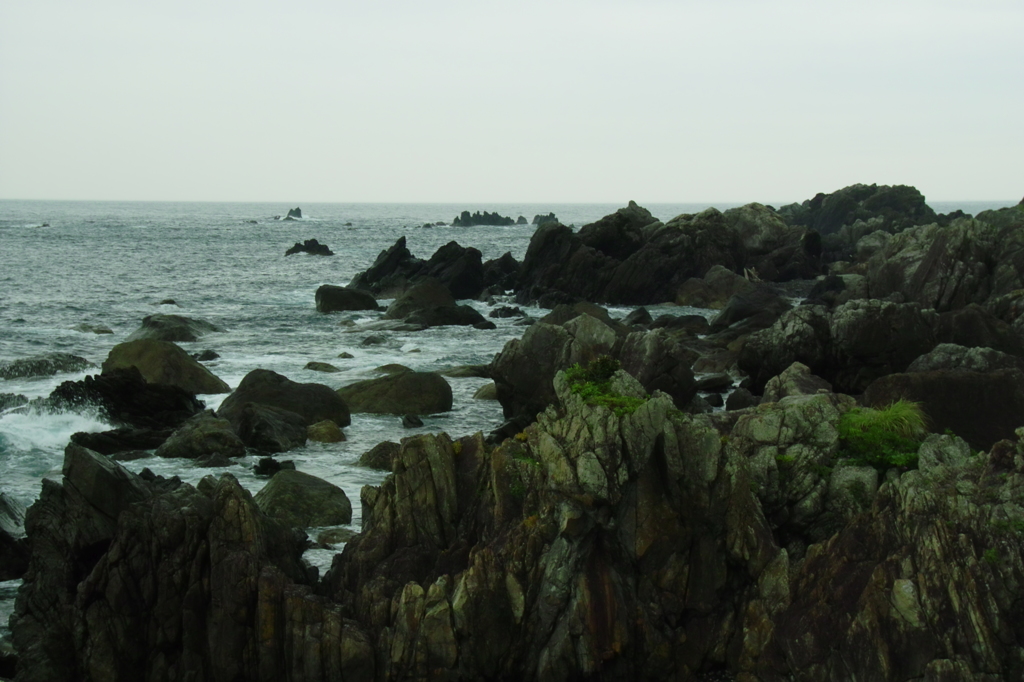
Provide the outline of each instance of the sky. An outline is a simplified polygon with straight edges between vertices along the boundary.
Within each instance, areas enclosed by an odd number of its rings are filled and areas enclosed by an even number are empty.
[[[744,202],[787,203],[859,182],[915,185],[931,201],[1014,199],[1024,196],[1024,8],[1022,0],[861,0],[857,2],[737,0],[360,1],[226,2],[0,0],[0,199],[340,202]]]

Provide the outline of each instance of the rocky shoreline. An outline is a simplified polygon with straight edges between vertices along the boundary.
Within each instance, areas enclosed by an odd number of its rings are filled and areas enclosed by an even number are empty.
[[[212,331],[203,321],[157,315],[112,352],[99,375],[61,385],[44,403],[56,406],[99,405],[120,429],[73,438],[66,450],[62,484],[45,480],[39,500],[24,514],[0,514],[0,566],[23,582],[11,621],[14,653],[0,660],[15,680],[653,679],[818,680],[998,680],[1024,677],[1024,496],[1024,204],[977,216],[937,216],[914,188],[859,185],[779,209],[757,204],[658,221],[636,203],[576,231],[552,221],[539,224],[522,263],[507,255],[484,263],[478,250],[451,242],[425,261],[411,255],[402,237],[346,286],[322,286],[315,299],[320,312],[376,309],[376,298],[394,298],[381,323],[411,329],[454,324],[485,329],[489,322],[458,299],[489,300],[493,315],[516,315],[503,294],[552,310],[477,371],[491,377],[507,422],[492,434],[413,436],[386,451],[391,476],[361,492],[363,526],[322,577],[301,560],[310,542],[299,527],[317,510],[346,510],[344,497],[295,472],[253,497],[228,473],[194,485],[129,472],[114,460],[124,456],[180,456],[214,465],[249,451],[279,455],[312,438],[343,437],[352,410],[414,416],[452,408],[444,377],[391,367],[383,379],[335,390],[256,369],[210,414],[195,398],[197,384],[231,390],[173,343]],[[600,304],[642,306],[666,302],[720,309],[717,318],[651,317],[641,306],[625,319],[613,319]],[[924,410],[914,430],[851,431],[902,399]],[[79,361],[20,362],[17,371]],[[853,447],[865,433],[870,453]]]

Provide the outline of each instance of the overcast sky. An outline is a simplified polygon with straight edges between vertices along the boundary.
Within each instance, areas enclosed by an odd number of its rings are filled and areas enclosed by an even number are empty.
[[[930,201],[1018,199],[1024,194],[1024,6],[1022,0],[861,0],[857,2],[737,0],[434,1],[154,2],[0,0],[0,198],[267,201],[664,202],[801,200],[857,182],[916,185]]]

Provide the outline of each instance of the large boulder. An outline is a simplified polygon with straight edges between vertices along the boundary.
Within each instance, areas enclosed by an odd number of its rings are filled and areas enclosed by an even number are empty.
[[[108,455],[133,451],[152,450],[160,447],[175,431],[171,428],[161,428],[157,429],[124,427],[100,432],[77,432],[72,434],[70,438],[71,442],[101,454]]]
[[[86,376],[82,381],[64,382],[54,389],[44,403],[54,408],[76,410],[98,408],[107,420],[114,425],[157,430],[177,427],[190,417],[202,411],[204,406],[193,394],[178,387],[162,384],[150,384],[146,382],[137,368],[133,366],[122,369],[115,369],[96,376]]]
[[[154,451],[157,457],[189,459],[241,457],[245,455],[245,446],[228,421],[215,417],[211,412],[207,411],[190,418]]]
[[[411,286],[426,279],[436,279],[459,299],[477,297],[484,288],[484,270],[481,253],[475,248],[462,246],[453,241],[439,248],[427,262],[413,256],[406,246],[406,240],[403,235],[391,247],[381,252],[371,267],[355,276],[350,283],[350,287],[369,291],[381,297],[388,298],[399,296]]]
[[[423,261],[413,256],[406,245],[406,239],[403,235],[390,247],[380,253],[370,268],[357,274],[348,285],[351,288],[369,291],[379,296],[392,297],[397,292],[403,291],[422,268]]]
[[[229,386],[179,347],[173,343],[151,339],[140,339],[119,344],[112,348],[102,366],[103,373],[128,367],[136,367],[148,383],[172,385],[194,394],[211,394],[226,393],[231,390]]]
[[[451,387],[443,377],[437,373],[405,371],[374,379],[362,381],[340,388],[337,392],[353,412],[402,415],[409,414],[433,414],[452,410],[453,399]]]
[[[487,261],[483,265],[483,283],[486,288],[497,287],[503,292],[514,288],[519,276],[521,264],[512,256],[511,252],[506,252],[501,257]]]
[[[254,497],[255,503],[263,512],[288,526],[302,528],[339,525],[352,523],[352,505],[342,489],[324,480],[298,470],[280,470]]]
[[[456,300],[448,289],[436,279],[431,278],[423,281],[411,287],[389,305],[385,314],[386,319],[404,319],[409,315],[419,310],[443,307],[452,307],[456,306]]]
[[[327,313],[338,311],[365,310],[377,310],[378,304],[373,295],[368,292],[348,287],[342,287],[326,284],[320,286],[315,293],[316,308],[318,312]]]
[[[126,341],[133,341],[143,339],[151,339],[176,343],[197,341],[201,337],[209,333],[224,331],[220,327],[208,322],[177,315],[155,314],[143,318],[141,327],[127,337]]]
[[[713,309],[722,309],[733,296],[751,291],[756,285],[744,277],[720,265],[715,265],[709,269],[703,278],[692,278],[683,283],[678,291],[674,300],[677,305]]]
[[[85,358],[70,354],[55,352],[16,360],[0,364],[0,379],[14,379],[41,376],[51,376],[59,373],[78,372],[96,366]]]
[[[420,276],[424,278],[433,278],[445,285],[454,298],[459,300],[476,298],[484,288],[484,271],[481,252],[473,247],[462,247],[454,240],[438,249],[424,265]]]
[[[448,326],[471,326],[481,329],[495,329],[494,323],[488,321],[481,313],[471,306],[467,305],[454,305],[449,306],[424,307],[413,312],[404,318],[405,323],[425,327]]]
[[[305,445],[308,438],[308,420],[294,412],[271,405],[256,403],[245,403],[240,411],[231,423],[244,445],[260,452],[271,454],[285,452]]]
[[[1024,373],[1014,368],[984,372],[977,372],[960,370],[933,370],[893,374],[879,378],[870,384],[864,392],[864,402],[870,406],[883,407],[901,399],[919,402],[928,418],[930,430],[939,433],[949,430],[968,442],[974,449],[987,450],[1000,440],[1013,437],[1017,428],[1024,426]]]
[[[245,376],[235,390],[221,404],[217,411],[218,415],[229,420],[237,427],[243,409],[247,403],[266,405],[295,413],[305,421],[306,426],[329,418],[341,427],[348,426],[351,421],[347,405],[331,388],[321,384],[294,382],[275,372],[257,368]]]

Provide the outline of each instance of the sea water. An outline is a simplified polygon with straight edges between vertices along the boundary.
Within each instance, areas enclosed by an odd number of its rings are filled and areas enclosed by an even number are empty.
[[[0,200],[0,363],[49,352],[73,353],[100,365],[111,348],[139,327],[142,318],[153,313],[178,314],[211,322],[224,330],[180,346],[191,353],[211,348],[221,356],[206,367],[233,387],[253,368],[270,369],[298,382],[317,382],[336,388],[376,376],[375,368],[395,362],[420,371],[437,371],[460,365],[487,364],[506,342],[524,333],[514,318],[496,318],[494,331],[445,326],[417,332],[384,332],[384,345],[362,346],[380,312],[321,314],[315,310],[314,293],[321,284],[345,285],[402,235],[414,256],[425,260],[450,240],[479,249],[486,261],[508,252],[521,261],[535,226],[455,228],[446,225],[463,210],[495,211],[513,218],[555,212],[562,223],[582,226],[614,211],[622,204],[302,204],[303,220],[279,220],[291,207],[281,204],[15,201]],[[450,377],[454,400],[453,411],[425,418],[421,428],[403,429],[399,417],[353,414],[345,443],[311,444],[278,457],[294,460],[298,469],[340,485],[354,503],[352,530],[361,527],[360,489],[381,482],[386,474],[355,465],[360,455],[378,443],[419,433],[445,431],[454,437],[493,430],[503,421],[499,403],[471,398],[487,379]],[[73,432],[112,429],[94,410],[56,414],[15,409],[0,414],[0,490],[28,506],[37,498],[42,478],[60,479],[64,448]],[[224,469],[197,468],[188,460],[150,458],[124,463],[129,469],[173,476],[194,484],[207,475],[229,472],[254,493],[266,483],[251,473],[255,458],[245,458]],[[60,383],[98,372],[98,367],[78,373],[0,381],[0,392],[42,398]],[[335,256],[283,255],[291,245],[314,237],[330,247]],[[710,204],[647,205],[659,220],[702,210]],[[4,631],[16,582],[0,584],[0,636]],[[341,372],[323,373],[304,369],[310,360],[334,364]],[[307,557],[322,567],[329,565],[333,551],[319,551]],[[225,396],[199,396],[214,410]],[[82,325],[111,329],[112,335],[81,331]],[[486,316],[491,307],[483,302],[466,301]],[[975,211],[1003,204],[970,205]],[[527,313],[538,317],[546,311],[526,308]],[[612,309],[612,315],[623,316],[629,309]],[[355,357],[338,359],[343,351]]]

